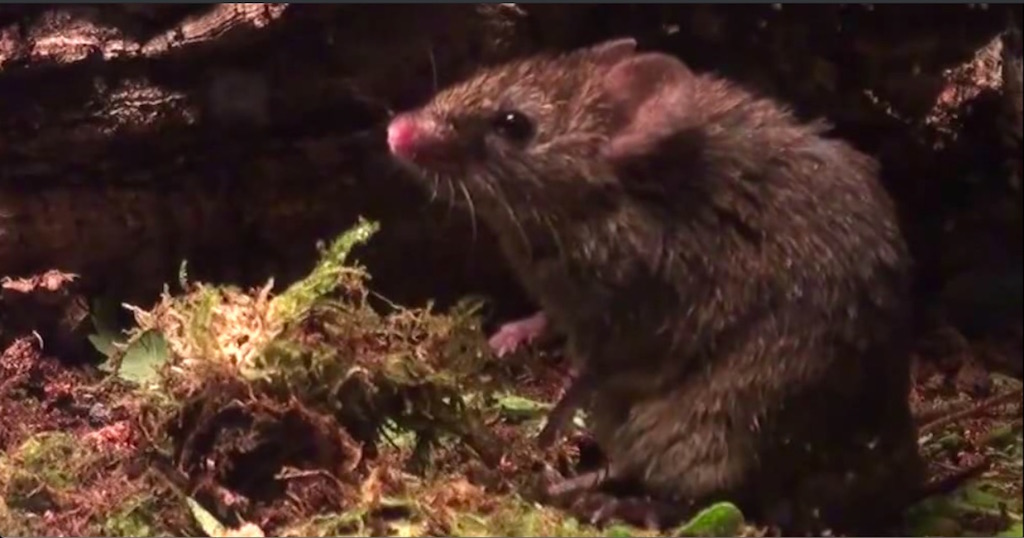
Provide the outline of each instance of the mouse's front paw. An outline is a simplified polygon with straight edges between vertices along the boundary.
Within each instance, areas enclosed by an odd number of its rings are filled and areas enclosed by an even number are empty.
[[[544,312],[538,312],[532,316],[504,324],[491,336],[488,342],[490,347],[498,357],[512,353],[522,345],[530,343],[536,339],[546,330],[547,320]]]

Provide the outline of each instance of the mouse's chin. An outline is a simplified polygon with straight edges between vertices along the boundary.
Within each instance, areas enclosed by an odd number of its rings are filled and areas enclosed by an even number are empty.
[[[402,167],[428,179],[432,180],[438,177],[457,177],[465,174],[465,169],[456,162],[445,159],[435,157],[431,155],[419,155],[405,156],[392,154],[393,160],[398,163]]]

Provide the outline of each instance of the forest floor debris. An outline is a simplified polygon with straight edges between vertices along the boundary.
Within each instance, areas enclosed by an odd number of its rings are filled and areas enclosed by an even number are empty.
[[[655,533],[620,525],[597,529],[530,499],[551,476],[585,466],[593,451],[584,433],[574,433],[548,450],[538,450],[533,440],[567,379],[555,360],[539,351],[498,359],[488,352],[478,315],[480,303],[467,300],[446,312],[395,305],[371,292],[368,273],[345,259],[350,248],[371,238],[377,225],[363,221],[323,250],[322,259],[307,278],[276,293],[272,282],[254,291],[189,282],[183,269],[179,291],[166,293],[153,309],[129,308],[136,322],[122,333],[104,308],[92,308],[90,343],[108,359],[98,369],[55,353],[39,333],[7,334],[0,360],[0,535],[104,536],[381,536],[651,536]],[[1021,536],[1021,382],[991,373],[985,389],[996,397],[982,406],[939,372],[918,371],[912,402],[918,410],[933,410],[920,440],[936,481],[968,467],[979,471],[954,491],[937,494],[909,510],[907,534]],[[748,524],[733,506],[723,502],[698,513],[674,535],[765,535],[771,531]],[[46,295],[74,280],[53,275],[14,286],[22,295],[47,282]]]

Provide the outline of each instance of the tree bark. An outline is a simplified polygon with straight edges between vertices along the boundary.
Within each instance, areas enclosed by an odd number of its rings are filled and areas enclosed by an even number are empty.
[[[887,182],[907,215],[907,229],[924,270],[922,293],[931,297],[946,279],[943,224],[955,213],[965,175],[983,165],[978,149],[993,146],[964,127],[977,105],[995,94],[1003,140],[997,144],[1002,162],[1016,143],[1016,177],[1020,176],[1020,40],[1004,39],[992,65],[978,54],[1012,22],[1020,27],[1020,6],[748,6],[741,9],[723,6],[445,5],[440,6],[239,4],[196,6],[114,4],[63,6],[0,6],[0,274],[23,275],[53,268],[82,274],[85,282],[105,283],[147,297],[174,277],[181,259],[188,258],[192,275],[252,284],[273,274],[285,281],[307,270],[315,255],[315,241],[339,232],[361,214],[384,221],[381,234],[359,255],[369,265],[377,287],[396,300],[414,302],[478,291],[501,296],[518,313],[527,310],[484,229],[474,241],[466,217],[430,205],[384,157],[382,126],[392,112],[425,100],[433,91],[481,65],[542,48],[569,48],[625,34],[637,36],[642,46],[675,52],[697,70],[715,70],[763,93],[786,99],[802,116],[827,116],[839,133],[883,160]],[[410,279],[406,270],[413,259],[422,278]],[[985,180],[1004,184],[1011,173]],[[957,80],[963,71],[980,75]],[[982,114],[981,125],[995,125]]]
[[[0,41],[0,255],[0,272],[12,276],[55,268],[85,275],[88,282],[117,285],[122,292],[152,294],[173,275],[182,258],[189,258],[193,271],[217,279],[253,282],[275,275],[288,279],[307,270],[315,255],[315,241],[339,232],[361,214],[385,219],[388,213],[409,214],[424,203],[418,192],[384,165],[373,163],[383,137],[371,135],[388,118],[390,102],[408,100],[408,90],[434,82],[423,74],[437,68],[453,74],[468,57],[499,52],[501,45],[450,47],[444,57],[430,56],[424,46],[446,29],[463,29],[465,38],[514,24],[513,16],[491,7],[407,8],[405,19],[394,16],[394,7],[236,5],[221,4],[147,37],[142,30],[162,13],[155,7],[143,22],[125,7],[28,10],[35,23],[7,26]],[[417,32],[411,23],[433,21],[432,31]],[[96,22],[114,20],[134,29],[130,32]],[[403,226],[395,225],[382,235],[402,238]],[[370,40],[370,25],[385,28],[375,40]],[[8,7],[0,18],[9,21],[15,13]],[[391,33],[405,35],[405,46]]]

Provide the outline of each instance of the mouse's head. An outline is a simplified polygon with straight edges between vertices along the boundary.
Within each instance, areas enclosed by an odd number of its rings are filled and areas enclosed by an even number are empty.
[[[636,138],[637,123],[648,122],[671,100],[662,97],[693,74],[673,56],[655,52],[637,53],[635,40],[626,37],[564,54],[535,56],[480,71],[467,80],[443,90],[422,108],[397,115],[388,126],[388,145],[393,156],[417,170],[426,180],[447,182],[449,194],[455,195],[453,184],[482,197],[503,196],[506,202],[521,200],[535,206],[553,198],[552,192],[570,193],[579,187],[616,181],[608,164],[609,156],[620,157],[612,148],[632,146],[616,144],[621,137]]]

